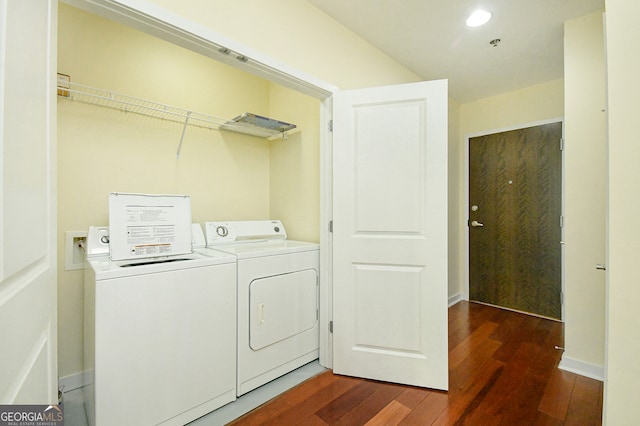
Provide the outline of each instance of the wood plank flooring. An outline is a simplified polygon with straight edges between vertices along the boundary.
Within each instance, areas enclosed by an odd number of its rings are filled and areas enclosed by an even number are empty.
[[[562,323],[474,303],[460,302],[449,309],[449,392],[444,392],[336,375],[329,371],[314,377],[231,423],[236,426],[257,425],[348,425],[509,425],[598,425],[602,423],[603,386],[602,382],[557,369],[561,354],[554,346],[563,346]]]

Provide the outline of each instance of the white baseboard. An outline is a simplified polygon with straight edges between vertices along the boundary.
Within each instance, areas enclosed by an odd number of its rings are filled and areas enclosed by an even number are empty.
[[[63,392],[67,392],[76,389],[80,388],[90,383],[90,373],[87,371],[81,372],[62,377],[59,378],[58,384],[60,389],[63,389]]]
[[[600,381],[604,381],[604,367],[592,364],[578,360],[568,357],[563,354],[563,355],[558,367],[563,370],[594,379]]]
[[[463,298],[462,293],[458,293],[454,295],[449,297],[448,300],[448,307],[450,307],[463,300]]]

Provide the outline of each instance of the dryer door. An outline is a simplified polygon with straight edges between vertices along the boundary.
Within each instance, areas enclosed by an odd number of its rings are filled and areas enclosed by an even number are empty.
[[[318,294],[317,290],[318,274],[314,268],[300,271],[257,279],[250,283],[250,313],[249,342],[251,349],[255,351],[309,330],[316,326],[318,311]]]

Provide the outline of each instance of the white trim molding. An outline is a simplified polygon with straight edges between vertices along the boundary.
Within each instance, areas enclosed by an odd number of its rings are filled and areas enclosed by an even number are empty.
[[[451,307],[459,302],[463,300],[467,300],[469,299],[464,299],[463,294],[460,292],[457,293],[451,296],[449,296],[448,301],[448,307]]]
[[[81,388],[91,383],[91,371],[85,371],[72,374],[59,378],[58,383],[59,389],[63,390],[63,392],[68,392],[77,389]]]
[[[604,382],[604,366],[595,365],[582,361],[568,357],[564,353],[558,367],[559,369],[577,374],[583,376]]]

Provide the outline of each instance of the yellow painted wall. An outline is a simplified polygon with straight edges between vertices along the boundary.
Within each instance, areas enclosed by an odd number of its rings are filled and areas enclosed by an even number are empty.
[[[461,162],[463,147],[459,142],[460,116],[460,104],[453,99],[449,97],[448,122],[448,194],[448,238],[449,242],[448,259],[448,296],[451,303],[461,297],[461,289],[463,281],[462,271],[464,258],[464,236],[459,221],[460,211],[463,207],[459,193],[461,185],[463,161]]]
[[[150,0],[149,2],[202,25],[299,70],[328,82],[342,89],[350,89],[420,81],[420,78],[309,3],[297,0],[272,0],[266,1],[244,0],[184,0],[179,2],[172,0]]]
[[[282,149],[271,151],[282,143],[234,133],[187,127],[179,161],[176,156],[183,125],[62,98],[58,98],[58,207],[59,373],[62,377],[82,371],[82,344],[83,280],[82,271],[64,271],[64,232],[69,231],[86,231],[89,225],[108,224],[108,193],[112,191],[152,193],[187,194],[191,196],[193,221],[267,219],[286,211],[283,221],[292,223],[290,236],[303,239],[318,241],[318,136],[319,101],[298,94],[294,96],[278,86],[168,43],[71,7],[61,4],[59,14],[59,72],[71,75],[72,81],[226,118],[248,111],[297,123],[301,131]],[[301,161],[291,173],[301,173],[295,187],[288,186],[272,193],[271,176],[278,182],[288,179],[277,166],[294,160]],[[277,108],[279,102],[295,102],[300,108]],[[291,211],[289,200],[296,200],[305,208]],[[272,103],[276,108],[275,115],[269,110]],[[316,215],[308,223],[309,211]],[[298,158],[294,152],[306,153]]]
[[[565,23],[565,176],[565,225],[564,229],[565,281],[565,350],[561,365],[576,361],[602,369],[604,362],[605,273],[595,269],[596,264],[605,263],[606,154],[605,72],[602,12],[597,12]]]
[[[464,208],[467,199],[466,186],[467,175],[464,169],[466,144],[465,138],[470,136],[524,126],[532,123],[551,119],[560,118],[564,115],[563,87],[564,83],[563,78],[545,83],[491,97],[478,100],[460,105],[460,116],[458,162],[459,166],[458,184],[456,191],[460,208],[456,222],[459,229],[459,238],[458,245],[461,258],[464,259],[463,252],[468,229],[466,223],[468,215]],[[456,291],[463,292],[463,286],[468,278],[468,266],[461,260],[460,265],[460,286]]]
[[[64,231],[86,230],[88,226],[107,222],[108,191],[191,194],[194,221],[278,217],[284,221],[291,238],[317,241],[319,225],[319,102],[159,40],[61,4],[59,24],[59,72],[70,74],[73,81],[227,118],[248,111],[296,123],[301,129],[286,141],[267,141],[235,134],[191,128],[187,130],[180,160],[174,159],[183,126],[63,99],[59,103],[59,277],[59,374],[62,378],[82,371],[82,271],[64,271]],[[243,1],[233,2],[192,0],[183,2],[166,2],[164,6],[235,40],[335,85],[350,88],[411,82],[419,78],[309,4],[292,0],[277,0],[268,3]]]
[[[320,186],[320,169],[319,154],[320,150],[319,125],[320,101],[298,93],[278,85],[273,85],[270,92],[271,114],[287,122],[296,123],[300,130],[292,133],[287,139],[277,139],[271,142],[270,159],[270,217],[280,219],[285,224],[289,238],[305,241],[319,242]]]
[[[635,143],[636,101],[640,96],[636,82],[640,69],[636,41],[640,32],[632,17],[640,15],[640,3],[623,0],[606,0],[608,12],[609,133],[610,145],[609,267],[607,380],[605,398],[605,421],[609,424],[634,424],[639,422],[638,406],[634,401],[635,378],[640,375],[635,358],[639,341],[635,303],[639,299],[636,270],[639,236],[637,224],[638,198],[634,196],[639,179],[637,163],[639,145]],[[207,179],[219,193],[234,204],[233,218],[253,218],[247,208],[247,197],[233,200],[222,184],[229,180],[221,168],[203,178],[197,168],[169,162],[177,146],[180,128],[168,123],[144,124],[145,132],[125,114],[103,111],[80,105],[65,105],[60,108],[59,142],[60,160],[60,238],[65,230],[81,230],[106,218],[106,191],[117,190],[155,191],[158,176],[173,175],[171,191],[181,192],[196,180]],[[344,89],[418,81],[418,77],[341,26],[308,3],[294,0],[274,0],[269,2],[209,0],[148,0],[153,3],[206,26],[256,50]],[[270,112],[268,102],[258,105],[255,96],[245,102],[244,97],[224,98],[229,102],[216,102],[212,92],[201,99],[187,91],[159,91],[155,78],[161,73],[165,83],[176,84],[171,75],[193,72],[186,80],[207,81],[200,66],[176,72],[181,60],[167,64],[154,48],[141,55],[125,49],[123,63],[97,60],[76,68],[65,65],[78,60],[80,55],[92,58],[95,53],[84,35],[94,23],[83,21],[82,27],[67,26],[65,6],[61,5],[60,38],[73,38],[78,50],[59,47],[60,71],[71,73],[74,80],[79,82],[91,75],[91,83],[127,92],[132,87],[119,85],[125,75],[132,75],[139,81],[134,88],[139,95],[220,115],[256,108],[254,112]],[[450,177],[450,204],[464,206],[463,135],[563,116],[563,79],[530,88],[462,105],[459,111],[460,126],[449,134],[459,143],[450,145],[450,158],[457,158],[457,173]],[[253,178],[245,176],[237,183],[269,194],[269,198],[261,197],[260,213],[278,214],[278,204],[295,204],[288,198],[300,195],[296,187],[286,196],[271,190],[271,180],[288,181],[288,172],[275,167],[290,162],[289,157],[306,156],[309,152],[283,152],[284,142],[256,142],[240,147],[228,137],[212,136],[195,130],[188,132],[182,158],[210,165],[210,158],[200,154],[214,149],[204,144],[216,145],[215,154],[241,167],[267,164],[269,169],[256,171],[264,179],[253,188]],[[81,370],[81,279],[77,272],[65,272],[59,267],[60,376]],[[450,252],[461,254],[464,241],[466,212],[458,211],[449,220],[460,228],[449,234],[458,246]],[[214,197],[194,208],[194,220],[207,220],[198,211],[224,212]],[[269,97],[290,96],[249,77],[251,91],[263,92]],[[157,168],[121,176],[123,170],[133,170],[137,160],[156,158]],[[105,168],[113,174],[112,179],[97,183],[104,195],[98,195],[87,176],[102,173]],[[143,144],[135,147],[102,135],[111,131],[117,136],[127,134]],[[133,41],[128,38],[106,50],[110,56]],[[105,43],[117,35],[103,33],[94,36],[92,42]],[[113,154],[112,149],[131,150],[127,158]],[[296,224],[293,229],[301,236],[311,234]],[[121,182],[123,187],[111,188],[107,181]],[[110,121],[111,126],[99,125],[101,121]],[[97,170],[88,170],[94,160]],[[453,135],[458,128],[460,137]]]
[[[462,104],[460,110],[461,119],[460,132],[462,136],[507,128],[564,116],[563,87],[564,83],[563,79],[557,79],[549,82],[487,98]]]
[[[595,263],[604,263],[604,231],[605,173],[603,168],[606,155],[604,140],[605,117],[601,111],[604,107],[602,18],[600,12],[565,23],[565,78],[496,96],[464,104],[460,106],[462,145],[466,136],[508,128],[565,116],[565,221],[564,238],[566,242],[564,256],[565,304],[565,358],[592,365],[598,368],[603,366],[604,332],[604,289],[602,273],[595,270]],[[460,223],[463,237],[467,231],[466,224],[467,212],[461,209]],[[464,177],[458,192],[462,206],[466,198]],[[460,162],[464,161],[465,150],[461,150]]]
[[[640,89],[637,78],[640,74],[640,27],[637,23],[637,18],[640,14],[640,2],[624,0],[606,0],[607,79],[608,83],[608,152],[609,172],[608,227],[607,338],[604,424],[612,426],[640,424],[640,407],[637,396],[638,379],[640,375],[638,356],[640,352],[640,328],[638,324],[638,301],[640,297],[639,275],[640,231],[638,216],[640,201],[638,186],[640,179],[638,130]]]

